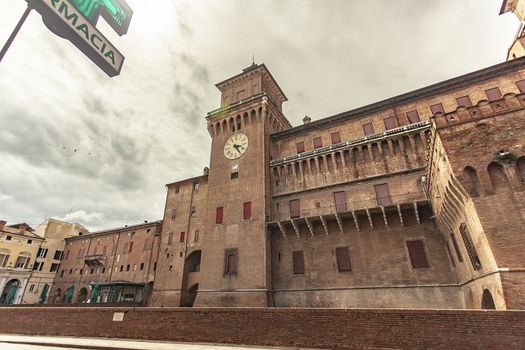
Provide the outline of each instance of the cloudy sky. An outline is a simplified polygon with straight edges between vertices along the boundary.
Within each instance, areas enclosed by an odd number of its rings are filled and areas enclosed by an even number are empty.
[[[154,0],[127,0],[134,12],[128,34],[119,38],[102,19],[97,26],[127,58],[120,77],[109,78],[68,42],[54,35],[44,26],[38,13],[32,12],[0,67],[0,218],[12,223],[25,222],[35,226],[49,217],[78,222],[92,230],[161,219],[165,198],[164,184],[200,174],[209,161],[210,138],[206,130],[205,114],[219,106],[219,94],[214,84],[236,74],[251,63],[253,52],[257,63],[265,63],[288,97],[283,111],[293,125],[298,125],[305,114],[318,119],[495,64],[502,62],[519,24],[512,14],[498,16],[501,0],[366,0]],[[25,0],[1,0],[0,21],[0,46],[5,42],[25,8]]]

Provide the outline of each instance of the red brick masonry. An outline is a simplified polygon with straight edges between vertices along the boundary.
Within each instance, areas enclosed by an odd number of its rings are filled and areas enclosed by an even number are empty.
[[[220,343],[342,349],[385,348],[410,349],[522,349],[525,343],[525,311],[441,310],[342,309],[202,308],[192,309],[170,308],[29,308],[6,307],[0,309],[0,333],[123,338],[194,342]],[[114,312],[125,312],[124,320],[120,322],[112,321]]]

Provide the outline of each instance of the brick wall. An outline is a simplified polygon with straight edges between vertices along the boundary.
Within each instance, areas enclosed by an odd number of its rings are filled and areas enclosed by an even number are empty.
[[[217,308],[207,309],[147,308],[10,308],[2,308],[0,315],[0,333],[10,333],[40,335],[85,336],[148,339],[175,341],[217,343],[344,349],[381,348],[412,349],[455,349],[459,348],[480,349],[521,349],[524,339],[525,311],[402,310],[384,309],[284,309]],[[125,312],[124,321],[112,322],[113,312]]]

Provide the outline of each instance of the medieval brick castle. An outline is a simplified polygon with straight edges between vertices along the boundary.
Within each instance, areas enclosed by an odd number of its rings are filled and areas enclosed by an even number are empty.
[[[63,260],[50,295],[72,284],[79,290],[114,281],[124,285],[140,282],[148,287],[143,296],[150,306],[356,307],[525,309],[525,82],[524,33],[519,31],[506,62],[340,114],[313,121],[305,116],[303,125],[293,127],[281,111],[287,98],[265,64],[253,65],[216,85],[221,93],[220,108],[207,114],[208,131],[212,140],[209,168],[200,176],[168,184],[163,222],[69,238],[65,253],[74,261]],[[523,2],[506,0],[501,12],[513,11],[523,20]],[[132,251],[133,243],[148,253],[136,253],[145,264],[121,261]],[[69,262],[79,269],[83,280],[75,282]],[[88,250],[69,254],[67,250],[80,249],[80,241]],[[90,242],[96,239],[109,247],[103,249]],[[88,262],[95,265],[90,274],[84,265]]]

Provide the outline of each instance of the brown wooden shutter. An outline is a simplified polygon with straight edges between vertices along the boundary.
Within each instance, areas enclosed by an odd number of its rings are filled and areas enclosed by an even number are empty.
[[[216,224],[222,224],[223,222],[223,207],[217,207],[216,212]]]
[[[495,87],[484,91],[489,101],[493,101],[498,100],[502,98],[502,95],[498,87]]]
[[[129,250],[128,251],[129,253],[132,252],[133,246],[134,241],[133,243],[133,241],[129,243]]]
[[[411,241],[406,241],[409,252],[410,257],[413,268],[428,268],[429,266],[428,260],[424,248],[423,241],[419,240],[415,240]]]
[[[364,135],[367,136],[374,134],[374,128],[372,123],[366,123],[368,124],[364,124],[363,127]]]
[[[323,147],[322,146],[322,141],[321,137],[317,137],[313,139],[313,145],[314,149],[319,148]]]
[[[523,80],[517,81],[516,84],[520,92],[520,93],[524,93],[525,91],[525,79]]]
[[[397,127],[396,122],[394,117],[388,117],[384,119],[384,123],[385,127],[386,130],[390,130],[395,128]]]
[[[198,242],[199,240],[199,230],[196,230],[194,234],[194,242]]]
[[[346,197],[346,195],[344,191],[339,191],[341,192],[334,192],[334,198],[336,210],[337,213],[342,213],[347,212]]]
[[[431,105],[430,108],[433,115],[439,112],[440,113],[445,113],[443,106],[441,103],[437,103],[439,104]]]
[[[292,255],[293,265],[293,273],[296,274],[304,274],[305,269],[304,266],[304,258],[303,251],[293,251]]]
[[[407,118],[410,124],[416,123],[420,121],[420,118],[418,113],[417,110],[413,110],[406,113]]]
[[[464,96],[456,99],[456,100],[458,107],[465,107],[465,108],[473,106],[469,96]]]
[[[305,147],[304,142],[299,142],[296,144],[297,152],[298,153],[306,152],[305,151]]]
[[[181,232],[180,234],[180,238],[179,241],[181,242],[185,242],[185,232]]]
[[[290,213],[290,217],[292,218],[296,218],[300,217],[300,211],[299,200],[297,199],[293,200],[291,200],[289,201]]]
[[[228,252],[227,255],[227,270],[226,272],[230,274],[234,274],[237,272],[236,269],[236,256],[235,252]]]
[[[342,272],[345,271],[351,271],[351,265],[350,260],[349,251],[348,247],[340,247],[336,248],[336,256],[338,268],[338,271]]]
[[[384,183],[386,184],[379,184],[374,186],[377,202],[379,206],[387,206],[392,204],[389,192],[388,184]]]
[[[172,244],[173,240],[173,232],[170,232],[168,236],[168,240],[167,244],[170,245]]]
[[[243,220],[247,220],[251,219],[251,202],[247,202],[243,204]]]
[[[335,133],[331,133],[331,141],[333,145],[336,144],[342,143],[341,142],[340,133],[338,132],[333,132]]]

